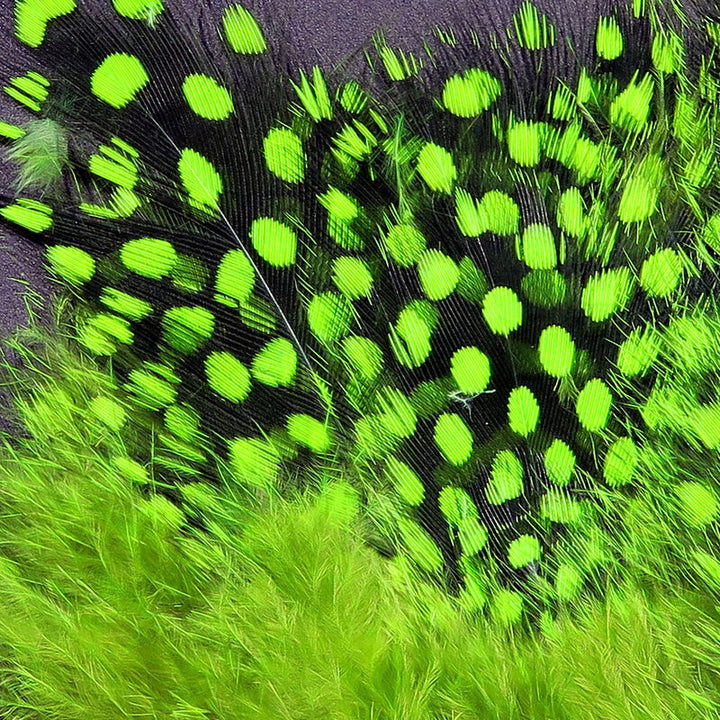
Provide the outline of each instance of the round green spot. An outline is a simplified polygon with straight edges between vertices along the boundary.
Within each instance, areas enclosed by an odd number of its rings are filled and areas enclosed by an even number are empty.
[[[424,498],[424,487],[421,481],[415,472],[405,463],[396,459],[395,457],[391,456],[387,459],[386,470],[389,477],[392,481],[395,489],[403,500],[408,504],[412,506],[417,506],[421,504]]]
[[[177,260],[177,254],[173,245],[168,241],[152,238],[142,238],[125,242],[120,251],[120,260],[126,268],[144,277],[158,280],[169,274]]]
[[[238,4],[229,6],[225,11],[223,18],[223,29],[226,40],[233,51],[242,54],[256,54],[264,52],[268,46],[263,33],[254,16],[246,9]]]
[[[500,235],[510,235],[518,231],[520,216],[520,211],[516,202],[508,195],[500,191],[493,190],[485,193],[479,201],[477,210],[481,220],[481,224],[486,227],[487,231]]]
[[[580,191],[577,187],[571,187],[562,194],[558,203],[557,212],[557,221],[560,229],[572,236],[578,238],[583,237],[588,229],[588,221],[585,211],[585,204]]]
[[[508,128],[507,137],[508,151],[511,158],[517,163],[522,166],[529,167],[535,166],[539,163],[541,154],[541,124],[533,122],[516,122]]]
[[[216,291],[226,297],[235,299],[238,303],[245,303],[251,295],[255,282],[255,271],[245,252],[241,250],[229,250],[223,256],[218,267],[215,287]]]
[[[623,48],[623,36],[615,18],[605,16],[601,16],[598,21],[596,33],[596,48],[599,57],[606,60],[615,60],[622,54]]]
[[[277,481],[280,464],[280,459],[277,449],[267,441],[253,438],[236,438],[228,443],[231,469],[241,482],[255,487],[268,488],[272,487]]]
[[[120,431],[127,421],[128,417],[127,413],[121,405],[114,399],[106,396],[98,396],[93,399],[87,407],[93,415],[115,432]]]
[[[253,221],[249,235],[255,249],[262,258],[275,267],[287,267],[295,263],[297,247],[297,237],[295,232],[285,224],[269,217],[262,217]]]
[[[185,98],[193,112],[206,119],[215,120],[223,120],[228,118],[234,109],[233,103],[230,93],[214,79],[204,74],[191,74],[186,77],[183,83],[182,90]]]
[[[610,446],[606,455],[603,468],[603,475],[608,485],[612,487],[617,487],[629,483],[633,478],[639,458],[636,445],[630,437],[621,437]]]
[[[213,390],[224,398],[235,403],[239,403],[245,400],[251,391],[251,383],[250,374],[244,365],[229,352],[212,352],[205,358],[205,369],[209,385]]]
[[[418,273],[421,285],[426,296],[431,300],[441,300],[449,296],[455,288],[458,282],[460,274],[459,268],[453,259],[439,251],[434,249],[425,251],[418,264]]]
[[[608,422],[612,404],[612,395],[606,384],[599,377],[589,381],[579,393],[576,403],[576,411],[581,425],[590,432],[598,432],[604,429]]]
[[[359,258],[346,256],[334,259],[332,279],[336,286],[344,296],[351,300],[363,297],[370,297],[372,291],[373,277],[365,262]]]
[[[478,116],[492,105],[500,94],[502,89],[499,81],[487,71],[479,69],[470,69],[461,74],[454,75],[446,81],[442,95],[442,103],[447,110],[458,116],[467,118]]]
[[[510,543],[508,550],[508,561],[511,567],[516,569],[524,566],[530,563],[539,561],[541,556],[541,550],[539,541],[536,537],[529,535],[521,535]]]
[[[462,465],[470,459],[473,449],[473,435],[461,417],[456,414],[444,413],[439,416],[435,425],[434,438],[436,445],[447,462],[457,466]]]
[[[460,520],[458,524],[458,538],[460,542],[462,554],[466,556],[474,555],[484,548],[488,540],[488,532],[485,526],[480,523],[476,517],[465,517]]]
[[[642,266],[640,274],[640,285],[650,297],[666,297],[676,290],[680,282],[682,271],[680,259],[674,250],[668,248],[659,251],[646,259]]]
[[[502,450],[494,457],[491,468],[491,476],[485,490],[486,498],[490,504],[499,505],[522,495],[524,488],[524,472],[521,462],[511,450]]]
[[[543,496],[540,503],[540,513],[542,517],[548,519],[553,522],[565,524],[571,524],[576,523],[581,519],[582,511],[581,505],[570,497],[567,493],[556,490],[551,490]]]
[[[505,287],[495,287],[487,293],[483,301],[483,315],[493,333],[506,336],[522,325],[523,308],[520,300],[512,289]]]
[[[464,489],[449,486],[442,489],[439,494],[438,501],[441,512],[450,525],[457,526],[461,520],[467,517],[477,517],[478,513],[476,506],[470,496]]]
[[[311,331],[321,342],[326,344],[339,340],[349,331],[353,318],[353,307],[343,296],[330,292],[315,295],[309,303],[307,314],[308,323]]]
[[[344,338],[342,342],[343,351],[348,361],[355,371],[359,373],[364,379],[373,380],[379,375],[383,368],[383,356],[381,348],[374,342],[366,338],[358,336],[352,335]]]
[[[555,485],[562,486],[566,486],[572,478],[575,469],[576,459],[572,449],[563,441],[555,438],[544,454],[544,464],[548,477]]]
[[[289,386],[295,379],[297,368],[297,353],[292,343],[285,338],[276,338],[268,343],[265,347],[260,350],[254,358],[251,368],[252,374],[255,379],[264,384],[272,387]]]
[[[399,518],[398,527],[409,555],[419,567],[427,572],[437,571],[444,565],[441,552],[437,545],[428,533],[415,522],[406,518]]]
[[[293,414],[288,417],[287,426],[289,435],[298,443],[308,448],[315,453],[322,453],[329,450],[332,443],[332,439],[330,431],[326,424],[307,414]]]
[[[198,350],[211,336],[214,330],[214,315],[203,307],[171,307],[164,314],[162,321],[164,338],[169,346],[184,354],[189,354]]]
[[[417,160],[417,171],[425,181],[430,189],[436,192],[451,194],[457,175],[457,171],[451,153],[444,148],[428,141],[419,154]]]
[[[95,259],[86,252],[78,248],[60,245],[55,245],[47,248],[46,255],[52,270],[69,283],[79,285],[91,280],[95,272]]]
[[[508,419],[509,425],[512,431],[524,437],[526,437],[536,430],[539,419],[540,408],[535,396],[529,388],[522,386],[513,389],[509,395],[508,406]]]
[[[415,411],[407,397],[397,389],[389,388],[384,390],[379,399],[380,419],[386,431],[399,437],[406,438],[412,436],[416,428],[417,417]]]
[[[263,143],[266,165],[271,172],[283,180],[292,183],[302,182],[305,174],[306,160],[301,138],[292,130],[285,128],[275,128],[270,130]]]
[[[114,53],[105,58],[91,76],[91,92],[101,100],[118,109],[123,107],[130,103],[149,81],[149,77],[142,63],[136,56],[123,53]]]
[[[620,346],[616,363],[620,372],[628,377],[641,376],[645,374],[656,360],[659,350],[659,341],[658,332],[650,326],[643,329],[638,327],[632,331]]]
[[[549,270],[556,267],[558,259],[555,239],[551,230],[547,225],[536,223],[527,226],[523,232],[522,243],[523,261],[532,269],[544,269]]]
[[[699,528],[710,524],[715,521],[719,511],[717,498],[714,491],[698,482],[683,482],[674,490],[679,503],[680,511],[687,523],[693,527]]]
[[[191,203],[201,208],[216,207],[223,189],[222,179],[212,163],[195,150],[185,147],[181,152],[178,164],[178,169],[182,183],[190,198]]]
[[[44,40],[48,21],[69,13],[76,9],[77,5],[76,0],[54,0],[54,2],[47,2],[47,0],[18,0],[15,4],[15,17],[16,37],[22,42],[30,47],[39,47]]]
[[[488,356],[476,347],[464,347],[456,351],[451,358],[451,374],[461,392],[468,395],[475,395],[485,391],[490,380],[491,374],[490,362]]]
[[[575,345],[571,336],[563,327],[553,325],[544,329],[540,335],[538,348],[540,363],[548,374],[554,377],[564,377],[570,373],[575,359]]]
[[[426,241],[423,235],[416,228],[411,225],[405,224],[400,224],[392,226],[385,237],[385,245],[392,259],[399,265],[403,267],[407,267],[417,262],[420,258],[426,247]]]
[[[587,317],[596,322],[601,322],[606,320],[619,310],[625,307],[630,295],[631,287],[631,281],[630,274],[627,268],[602,271],[590,277],[582,292],[581,301],[581,306]]]

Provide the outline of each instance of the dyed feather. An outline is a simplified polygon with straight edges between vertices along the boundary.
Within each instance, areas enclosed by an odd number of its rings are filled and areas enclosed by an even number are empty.
[[[73,0],[17,0],[14,35],[33,50],[34,66],[24,74],[8,76],[4,91],[38,116],[33,125],[0,125],[19,168],[18,197],[3,199],[1,217],[22,233],[47,245],[49,268],[88,300],[92,310],[77,331],[81,345],[112,362],[137,412],[156,416],[163,423],[154,460],[178,502],[192,497],[188,483],[226,476],[259,492],[329,482],[361,501],[393,547],[421,573],[441,579],[472,610],[488,606],[502,622],[515,622],[524,612],[574,603],[620,569],[633,544],[622,541],[623,514],[637,495],[647,492],[688,537],[715,521],[720,402],[713,382],[720,366],[716,293],[720,224],[717,208],[717,20],[703,4],[681,12],[669,3],[615,3],[600,18],[572,63],[551,19],[530,2],[521,3],[504,37],[478,37],[469,26],[439,33],[422,58],[379,42],[369,56],[373,82],[279,66],[255,17],[241,4],[225,9],[218,38],[201,38],[158,0],[115,0],[113,8],[79,9]],[[141,458],[117,458],[118,470],[149,483]],[[97,397],[94,411],[112,418],[113,400]]]

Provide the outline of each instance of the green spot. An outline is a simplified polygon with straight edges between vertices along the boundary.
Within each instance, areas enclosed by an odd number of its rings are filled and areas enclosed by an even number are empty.
[[[113,6],[116,12],[123,17],[134,19],[149,21],[161,13],[165,9],[162,0],[113,0]]]
[[[474,517],[465,517],[460,520],[458,524],[458,537],[463,555],[468,556],[474,555],[484,548],[488,540],[488,533],[486,528]]]
[[[476,347],[463,347],[456,351],[451,358],[451,374],[461,392],[470,396],[479,394],[485,391],[490,380],[491,374],[490,362],[488,356]]]
[[[222,397],[234,403],[239,403],[245,400],[251,391],[251,383],[250,374],[245,366],[229,352],[212,352],[205,358],[205,370],[210,388]]]
[[[176,401],[177,391],[169,382],[153,373],[140,369],[135,369],[128,374],[128,382],[124,388],[135,396],[137,401],[143,407],[156,410],[171,405]]]
[[[473,434],[458,414],[444,413],[438,417],[434,431],[434,438],[436,445],[447,462],[456,466],[463,465],[470,459],[473,449]]]
[[[232,98],[227,89],[219,84],[215,79],[203,74],[191,74],[186,77],[182,86],[182,92],[192,111],[203,118],[211,120],[223,120],[228,118],[234,110]]]
[[[15,4],[15,35],[22,42],[31,47],[39,47],[44,40],[48,21],[69,13],[76,9],[77,5],[76,0],[17,0]]]
[[[386,45],[383,45],[378,48],[378,53],[388,74],[389,78],[393,81],[400,81],[405,80],[417,73],[421,66],[419,62],[412,53],[405,53],[402,49],[395,50]]]
[[[51,207],[38,201],[26,198],[20,198],[13,204],[0,209],[0,215],[7,220],[35,233],[40,233],[50,228],[53,224]]]
[[[378,402],[380,413],[379,418],[387,432],[402,438],[412,437],[416,429],[417,417],[415,411],[407,397],[397,389],[385,388],[380,396]]]
[[[532,167],[537,165],[540,161],[542,140],[541,131],[542,126],[540,123],[528,122],[513,122],[508,129],[507,136],[508,151],[511,158],[520,165],[526,167]]]
[[[414,506],[419,506],[422,502],[424,498],[424,487],[421,481],[415,472],[405,463],[392,456],[387,459],[386,468],[387,473],[392,482],[395,489],[403,500],[409,505]]]
[[[263,142],[263,146],[266,164],[269,170],[281,179],[291,183],[301,182],[304,178],[306,166],[306,159],[301,138],[292,130],[285,128],[275,128],[270,130]]]
[[[290,227],[272,218],[262,217],[253,221],[249,235],[255,249],[262,258],[275,267],[287,267],[295,263],[297,248],[297,235]]]
[[[147,469],[141,464],[129,457],[125,456],[115,456],[112,460],[113,467],[125,478],[139,485],[150,484],[150,476]]]
[[[326,452],[330,449],[332,442],[332,437],[329,429],[326,424],[307,414],[293,414],[288,417],[287,426],[289,435],[298,443],[308,448],[315,453],[322,453]]]
[[[373,277],[365,262],[359,258],[347,256],[343,256],[335,259],[333,263],[333,281],[342,294],[349,299],[354,300],[363,297],[370,297],[372,291]]]
[[[179,255],[178,260],[171,272],[172,284],[178,289],[186,292],[195,294],[201,292],[205,289],[210,274],[208,269],[203,261],[195,257],[187,255]],[[234,305],[226,296],[219,295],[215,295],[214,299],[218,302]]]
[[[585,204],[579,189],[576,187],[571,187],[562,194],[558,203],[557,212],[557,221],[560,229],[576,238],[584,237],[588,229],[588,220],[585,214]]]
[[[473,303],[480,304],[489,289],[489,283],[486,276],[475,264],[471,258],[466,256],[461,261],[459,266],[460,276],[457,287],[458,294],[466,300]]]
[[[645,328],[637,328],[632,331],[620,346],[616,363],[620,372],[628,377],[641,376],[645,374],[656,360],[659,350],[659,337],[657,332],[653,327],[649,326]]]
[[[513,18],[515,33],[520,47],[531,50],[539,50],[554,45],[555,39],[555,28],[548,20],[546,16],[540,13],[535,5],[529,2],[524,2],[520,9]]]
[[[506,589],[501,589],[493,596],[493,600],[490,609],[492,619],[498,625],[505,628],[514,625],[521,620],[524,604],[524,596],[519,592]]]
[[[478,116],[490,107],[499,96],[502,90],[500,82],[487,71],[479,69],[470,69],[461,74],[452,75],[446,82],[442,94],[442,103],[447,110],[455,115],[466,118]]]
[[[630,132],[640,132],[646,125],[649,118],[654,89],[654,80],[651,74],[646,74],[638,84],[636,73],[626,87],[612,102],[609,115],[611,123]]]
[[[683,482],[675,489],[680,511],[687,523],[693,527],[701,528],[714,522],[718,514],[718,502],[714,491],[698,482]]]
[[[487,293],[483,301],[483,315],[492,332],[506,336],[522,325],[523,308],[521,302],[513,290],[506,287],[495,287]]]
[[[335,217],[338,221],[349,224],[359,216],[360,212],[360,207],[356,199],[334,187],[331,187],[326,193],[317,196],[320,204],[327,209],[329,213]]]
[[[612,405],[612,395],[606,384],[599,377],[589,381],[583,388],[577,397],[576,410],[581,425],[590,432],[598,432],[604,429],[608,422]]]
[[[676,290],[681,280],[682,270],[680,259],[674,250],[666,248],[648,257],[643,263],[640,274],[640,285],[650,297],[666,297]]]
[[[509,395],[508,406],[508,420],[511,430],[521,436],[526,437],[536,430],[539,419],[540,408],[535,396],[529,388],[522,386],[513,389]]]
[[[556,267],[558,258],[555,239],[551,229],[545,224],[536,223],[526,226],[522,238],[523,261],[532,269],[552,269]]]
[[[398,527],[409,555],[420,568],[427,572],[434,572],[440,570],[443,565],[442,555],[437,545],[428,533],[415,522],[401,516],[398,520]]]
[[[214,330],[214,315],[203,307],[171,307],[164,314],[162,321],[164,338],[169,346],[184,354],[189,354],[198,350],[211,336]]]
[[[540,363],[549,375],[560,378],[569,374],[572,368],[575,357],[575,345],[571,335],[564,328],[554,325],[544,329],[540,335],[538,348]]]
[[[582,516],[582,506],[571,498],[566,492],[562,492],[555,490],[551,490],[541,498],[540,505],[540,512],[541,516],[553,522],[565,524],[573,524],[578,522]]]
[[[659,186],[653,182],[653,179],[642,174],[638,173],[628,179],[625,184],[618,208],[618,216],[620,220],[626,223],[643,221],[651,217],[656,210],[659,192]]]
[[[555,439],[545,452],[544,459],[545,468],[549,478],[555,485],[562,486],[566,486],[572,478],[575,469],[576,459],[572,449],[563,441],[559,439]]]
[[[135,56],[124,53],[115,53],[105,58],[91,76],[91,90],[94,95],[111,106],[118,109],[124,107],[133,100],[149,81],[149,77],[141,61]]]
[[[484,194],[478,204],[477,210],[483,224],[489,232],[501,235],[511,235],[518,231],[520,216],[520,211],[518,206],[512,198],[503,192],[493,190]]]
[[[255,379],[264,384],[274,387],[291,385],[296,376],[297,368],[297,353],[291,342],[285,338],[276,338],[268,343],[263,349],[258,352],[253,361],[251,369]]]
[[[237,3],[226,8],[223,18],[223,29],[225,37],[231,49],[235,52],[243,54],[256,54],[264,52],[268,46],[263,33],[254,16],[246,9]]]
[[[324,119],[331,119],[333,116],[333,109],[330,100],[326,83],[321,69],[316,65],[313,69],[312,79],[312,84],[309,80],[304,71],[300,70],[300,75],[301,81],[299,86],[293,82],[292,84],[303,106],[314,122],[318,122]]]
[[[564,276],[556,270],[533,270],[521,279],[521,288],[525,296],[531,303],[544,307],[554,307],[562,304],[565,300],[567,289],[567,282]]]
[[[457,177],[457,171],[451,153],[444,148],[428,141],[419,153],[417,160],[417,170],[432,191],[448,194],[452,192],[454,183]]]
[[[603,475],[607,484],[613,487],[618,487],[629,483],[633,478],[639,458],[636,445],[630,437],[621,437],[610,445],[604,461],[603,470]]]
[[[629,299],[631,291],[631,277],[628,268],[620,268],[601,272],[590,277],[582,293],[581,300],[581,306],[586,316],[597,323],[607,320],[616,312],[624,308]]]
[[[424,252],[418,263],[418,274],[423,291],[427,298],[434,301],[445,299],[453,292],[458,282],[460,274],[458,266],[453,259],[438,250],[432,249]]]
[[[520,536],[511,542],[508,548],[508,561],[511,567],[516,569],[524,566],[530,563],[539,561],[541,556],[541,550],[539,541],[536,537],[524,534]]]
[[[364,379],[373,380],[379,375],[383,368],[383,356],[382,351],[376,343],[366,338],[358,336],[352,335],[344,338],[342,342],[343,351],[348,361],[355,371],[359,373]]]
[[[78,248],[60,245],[55,245],[47,248],[46,255],[52,269],[56,273],[66,281],[76,286],[90,281],[95,274],[95,260],[90,254]]]
[[[566,602],[570,601],[577,595],[583,584],[583,577],[579,570],[572,565],[566,563],[559,565],[555,575],[555,592],[559,600]]]
[[[659,72],[669,74],[676,72],[682,66],[684,50],[681,39],[673,32],[668,33],[666,36],[662,30],[653,39],[651,50],[651,56],[653,64]]]
[[[426,246],[426,241],[422,233],[413,226],[406,224],[400,224],[392,226],[384,238],[384,244],[393,260],[399,265],[403,267],[407,267],[417,262],[425,250]]]
[[[229,250],[223,255],[218,267],[215,285],[216,291],[226,298],[232,298],[239,303],[245,303],[249,298],[255,285],[255,270],[243,250]]]
[[[261,488],[271,488],[277,482],[280,465],[280,459],[277,449],[268,441],[252,438],[236,438],[228,443],[231,468],[242,483]]]
[[[23,137],[26,133],[26,130],[18,126],[2,121],[0,121],[0,137],[7,138],[11,140],[16,140]]]
[[[425,312],[423,307],[418,304],[412,304],[400,311],[395,329],[391,329],[390,342],[394,353],[399,362],[411,368],[421,366],[429,356],[431,349],[430,339],[434,324],[430,312]]]
[[[139,321],[151,315],[153,311],[152,305],[148,302],[112,287],[104,287],[99,300],[107,307],[115,312],[124,316],[133,321]]]
[[[720,562],[712,555],[701,550],[694,550],[691,555],[694,561],[697,565],[700,573],[704,580],[716,591],[720,588]]]
[[[441,512],[450,525],[457,526],[461,520],[467,517],[477,517],[478,513],[476,506],[468,493],[463,488],[449,487],[444,487],[439,494],[438,501]]]
[[[114,399],[106,396],[97,396],[89,403],[88,408],[93,415],[109,428],[116,432],[120,431],[126,423],[128,419],[127,411]]]
[[[170,432],[178,438],[187,442],[197,441],[201,435],[200,428],[201,419],[199,414],[195,410],[189,406],[172,405],[166,409],[164,416],[164,423],[169,432]]]
[[[158,280],[169,274],[177,261],[177,254],[173,245],[168,241],[152,238],[141,238],[125,242],[120,251],[120,258],[123,265],[129,270],[147,278]]]
[[[596,47],[598,56],[603,59],[608,60],[615,60],[623,53],[623,36],[617,22],[614,17],[601,16],[598,21],[596,35]]]
[[[341,339],[349,330],[353,319],[353,308],[346,298],[333,292],[326,292],[313,297],[308,306],[307,315],[308,323],[311,331],[324,345]]]
[[[89,160],[88,167],[91,173],[125,188],[132,190],[138,182],[138,174],[137,167],[118,153],[116,159],[114,151],[108,153],[113,157],[105,157],[99,154],[92,155]],[[110,148],[100,148],[108,150]]]
[[[203,208],[207,206],[213,208],[217,207],[218,201],[223,188],[222,179],[212,163],[194,149],[184,148],[181,152],[178,168],[182,183],[190,198],[191,203],[197,207]]]
[[[502,450],[494,457],[491,468],[491,476],[485,490],[487,501],[494,505],[500,505],[505,502],[516,498],[523,494],[524,486],[524,472],[521,462],[511,450]]]

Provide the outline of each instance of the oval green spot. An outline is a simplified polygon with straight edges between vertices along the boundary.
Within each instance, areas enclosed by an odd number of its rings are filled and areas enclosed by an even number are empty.
[[[447,462],[456,466],[463,465],[470,459],[473,449],[473,434],[458,414],[444,413],[437,418],[434,431],[434,438],[436,445]]]
[[[353,318],[353,307],[343,296],[330,292],[315,295],[309,303],[307,314],[308,323],[311,331],[321,342],[326,344],[339,340],[349,331]]]
[[[540,363],[548,374],[554,377],[564,377],[570,373],[575,359],[575,344],[569,332],[562,327],[554,325],[544,329],[540,335],[538,348]]]
[[[226,297],[235,299],[238,303],[244,303],[251,295],[255,282],[255,272],[251,262],[242,250],[229,250],[223,255],[218,267],[215,286],[216,291]]]
[[[335,259],[333,263],[333,281],[342,294],[352,301],[364,297],[370,297],[372,291],[373,277],[365,262],[359,258],[347,256],[343,256]]]
[[[241,482],[256,487],[269,488],[273,486],[277,479],[280,465],[280,459],[277,449],[270,443],[264,440],[252,438],[236,438],[228,443],[230,463],[231,468]]]
[[[576,411],[580,422],[585,429],[591,432],[598,432],[604,429],[608,422],[612,404],[612,395],[606,384],[599,377],[589,381],[579,393],[576,403]]]
[[[417,262],[420,258],[426,247],[426,241],[423,235],[413,225],[403,224],[393,225],[388,232],[384,239],[386,248],[394,261],[400,266],[407,267]]]
[[[233,51],[243,54],[256,54],[264,52],[268,46],[263,33],[257,21],[249,11],[240,5],[230,5],[225,11],[223,18],[223,28],[226,40]]]
[[[540,408],[536,398],[530,389],[524,386],[513,388],[509,396],[508,405],[508,422],[512,431],[523,437],[526,437],[536,430],[539,419]]]
[[[329,429],[326,424],[307,414],[293,414],[288,417],[287,426],[289,435],[298,443],[308,448],[315,453],[323,453],[330,449],[332,442],[332,437]]]
[[[272,387],[289,386],[295,379],[297,368],[297,353],[292,343],[287,338],[276,338],[270,342],[258,352],[253,361],[251,371],[256,380]]]
[[[152,238],[139,238],[125,243],[120,250],[120,258],[122,263],[127,269],[149,279],[159,280],[169,274],[177,261],[177,254],[173,245],[168,241]]]
[[[438,250],[432,249],[424,252],[418,263],[418,273],[420,282],[426,297],[432,300],[442,300],[449,296],[454,290],[458,282],[460,274],[459,268],[453,259]]]
[[[133,100],[149,81],[149,77],[141,61],[136,56],[123,53],[115,53],[105,58],[91,76],[91,91],[96,97],[117,109],[124,107]]]
[[[344,338],[342,343],[343,351],[348,361],[354,370],[360,374],[362,378],[369,380],[373,380],[379,375],[383,368],[383,354],[381,349],[375,342],[360,336],[352,335]]]
[[[452,76],[446,81],[442,95],[442,103],[446,109],[457,116],[469,118],[477,116],[489,108],[501,93],[502,88],[500,83],[495,77],[485,70],[473,68],[466,71],[461,75],[457,74]]]
[[[262,217],[253,221],[249,234],[253,246],[260,256],[270,264],[276,267],[287,267],[295,263],[297,247],[297,235],[292,229],[283,223],[269,217]]]
[[[618,487],[627,484],[632,480],[639,460],[637,447],[630,437],[622,437],[617,440],[609,447],[604,461],[603,470],[603,475],[608,485],[612,487]]]
[[[199,349],[211,336],[214,330],[214,315],[203,307],[171,307],[164,314],[162,321],[164,338],[168,345],[184,354],[189,354]]]
[[[306,167],[306,159],[301,138],[292,130],[285,128],[275,128],[270,130],[263,142],[263,147],[267,168],[274,174],[283,180],[292,183],[297,183],[303,180]]]
[[[719,510],[717,497],[714,491],[698,482],[682,482],[675,490],[681,513],[688,524],[698,528],[711,524],[717,517]]]
[[[575,456],[571,448],[563,441],[559,439],[555,439],[545,452],[544,459],[544,463],[547,474],[550,480],[555,484],[559,486],[566,486],[571,480],[575,470],[576,460]]]
[[[405,463],[392,456],[387,459],[386,470],[388,475],[392,481],[395,489],[403,500],[408,504],[412,506],[417,506],[421,504],[424,498],[424,487],[421,481],[415,472]]]
[[[601,272],[590,277],[582,292],[581,301],[581,306],[587,317],[596,322],[601,322],[606,320],[616,312],[624,308],[630,296],[631,288],[631,277],[628,268],[620,268]]]
[[[191,74],[186,77],[182,86],[182,92],[192,111],[203,118],[213,120],[223,120],[228,118],[234,109],[233,103],[230,93],[214,79],[204,74]]]
[[[508,561],[510,566],[517,569],[530,563],[539,561],[541,556],[541,550],[539,540],[534,536],[525,534],[520,536],[511,542],[508,548]]]
[[[55,245],[47,248],[46,255],[52,270],[69,283],[79,285],[91,280],[95,272],[95,260],[90,254],[78,248],[61,245]]]
[[[650,297],[666,297],[676,290],[681,280],[682,270],[680,259],[674,250],[666,248],[648,257],[643,263],[640,274],[640,285]]]
[[[522,325],[523,309],[522,303],[513,290],[507,287],[495,287],[487,293],[483,301],[483,315],[493,333],[506,336]]]
[[[499,505],[509,500],[519,497],[524,492],[524,472],[522,464],[515,454],[509,450],[502,450],[495,457],[492,462],[490,479],[485,489],[486,498],[492,505]]]
[[[216,207],[223,188],[222,178],[212,163],[195,150],[186,147],[181,153],[178,163],[178,168],[182,183],[190,198],[191,203],[202,208],[206,206]]]
[[[451,374],[461,392],[468,395],[475,395],[485,391],[489,383],[491,375],[490,361],[487,355],[475,347],[463,347],[456,351],[451,358]]]
[[[234,403],[239,403],[245,400],[251,391],[251,383],[250,374],[244,364],[229,352],[212,352],[205,358],[205,370],[209,386],[222,397]]]
[[[549,270],[556,267],[558,258],[555,238],[550,228],[546,224],[535,223],[527,226],[523,232],[522,245],[523,260],[531,269],[544,269]]]
[[[450,152],[437,144],[427,142],[419,153],[417,160],[417,171],[427,184],[430,189],[436,192],[451,194],[457,175],[457,170]]]

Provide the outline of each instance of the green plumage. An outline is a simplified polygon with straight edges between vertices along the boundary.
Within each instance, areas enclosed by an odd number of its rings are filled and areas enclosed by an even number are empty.
[[[36,51],[37,67],[7,81],[6,92],[44,119],[24,133],[6,126],[23,191],[0,210],[3,219],[46,245],[50,269],[89,299],[92,310],[77,331],[82,346],[112,359],[129,402],[161,423],[154,463],[174,486],[210,477],[229,477],[258,493],[327,482],[349,483],[381,546],[396,550],[422,573],[443,579],[471,610],[486,607],[508,624],[528,611],[558,607],[596,589],[637,549],[623,534],[624,515],[639,495],[651,492],[682,534],[700,531],[717,517],[713,472],[720,440],[720,403],[713,381],[718,368],[716,291],[720,225],[717,212],[717,26],[710,19],[699,32],[679,13],[654,3],[617,4],[612,14],[598,18],[593,52],[575,68],[556,68],[551,61],[561,41],[551,20],[528,1],[519,6],[506,35],[490,44],[461,27],[453,37],[442,33],[424,59],[379,44],[373,92],[353,80],[279,68],[254,17],[239,4],[225,10],[217,49],[201,43],[158,2],[114,2],[115,18],[82,13],[72,1],[18,0],[15,36]],[[30,180],[51,185],[53,168],[66,174],[66,194],[25,197]],[[31,151],[36,133],[53,131],[56,165]],[[143,479],[142,458],[119,457],[116,466]],[[527,94],[513,76],[515,65],[540,78]],[[99,413],[112,419],[113,400],[96,398]]]

